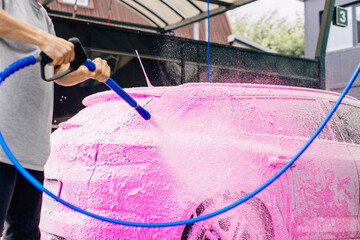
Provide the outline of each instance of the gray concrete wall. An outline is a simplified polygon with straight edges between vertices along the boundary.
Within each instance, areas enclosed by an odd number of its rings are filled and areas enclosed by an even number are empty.
[[[357,66],[360,60],[360,45],[352,48],[348,49],[331,52],[327,53],[326,60],[326,89],[334,91],[341,92],[348,82]],[[352,88],[350,89],[349,94],[350,95],[360,99],[360,78],[358,77],[354,83]]]
[[[352,75],[360,60],[360,45],[355,45],[355,46],[340,50],[327,52],[326,57],[326,84],[325,86],[327,90],[341,92],[346,85]],[[304,0],[305,10],[305,57],[310,58],[314,58],[320,29],[320,12],[324,10],[325,0]],[[360,78],[358,77],[348,95],[350,95],[360,99]],[[358,1],[342,0],[337,0],[334,6],[341,6]],[[331,28],[335,28],[337,27],[332,25]]]

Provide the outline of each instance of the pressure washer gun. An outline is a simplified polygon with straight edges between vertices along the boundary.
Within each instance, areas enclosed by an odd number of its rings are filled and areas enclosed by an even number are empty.
[[[81,65],[84,65],[92,72],[96,70],[95,64],[88,58],[86,53],[79,39],[77,38],[71,38],[68,40],[74,44],[75,59],[70,64],[69,68],[65,71],[57,75],[50,78],[46,78],[45,73],[45,66],[53,60],[47,56],[44,52],[41,52],[39,57],[36,58],[37,61],[40,61],[41,65],[41,75],[44,80],[50,82],[58,79],[72,72],[77,70]],[[149,120],[151,117],[150,113],[142,107],[129,95],[110,77],[105,83],[108,87],[114,91],[122,98],[142,116],[145,120]]]

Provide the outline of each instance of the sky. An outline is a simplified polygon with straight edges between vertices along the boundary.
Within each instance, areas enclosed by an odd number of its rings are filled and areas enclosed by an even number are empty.
[[[263,15],[274,10],[278,10],[279,17],[287,17],[291,20],[296,18],[296,13],[304,15],[304,3],[298,0],[259,0],[240,7],[230,12],[230,14],[234,13],[239,14],[248,14],[252,17],[250,18],[255,21]]]

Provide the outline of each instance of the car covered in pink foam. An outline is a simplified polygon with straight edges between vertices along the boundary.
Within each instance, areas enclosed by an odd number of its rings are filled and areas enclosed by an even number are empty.
[[[280,86],[259,85],[199,83],[168,87],[135,88],[126,90],[137,102],[148,110],[152,116],[150,121],[145,121],[126,103],[111,91],[95,94],[83,100],[85,108],[58,128],[52,135],[52,152],[46,167],[45,187],[65,200],[88,211],[107,217],[126,221],[151,223],[175,221],[198,217],[222,208],[238,200],[264,183],[283,167],[301,148],[317,128],[340,94],[320,90]],[[113,239],[185,239],[219,239],[223,240],[242,239],[352,239],[360,237],[359,212],[360,119],[360,102],[352,97],[346,97],[334,116],[309,148],[281,177],[262,192],[234,209],[210,219],[192,224],[166,228],[143,228],[123,226],[101,221],[79,214],[44,195],[41,226],[43,239]]]

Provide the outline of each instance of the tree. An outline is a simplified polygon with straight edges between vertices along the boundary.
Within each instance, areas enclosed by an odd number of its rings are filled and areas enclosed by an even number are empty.
[[[260,44],[261,45],[282,54],[300,57],[304,57],[304,21],[303,16],[297,14],[295,21],[290,21],[285,17],[279,17],[279,16],[276,10],[263,15],[258,21],[252,21],[249,15],[235,16],[233,13],[230,17],[232,26],[234,33]]]

